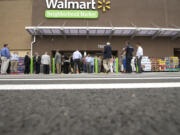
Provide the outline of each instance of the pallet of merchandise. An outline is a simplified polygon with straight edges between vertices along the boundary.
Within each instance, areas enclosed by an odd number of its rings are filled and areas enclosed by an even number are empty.
[[[159,72],[160,71],[159,67],[160,69],[159,64],[159,59],[157,58],[150,58],[151,62],[152,70],[154,72]]]
[[[147,56],[143,56],[142,59],[141,63],[142,67],[142,70],[145,72],[151,72],[152,70],[151,62],[149,57]]]
[[[151,57],[150,60],[151,62],[151,66],[152,72],[178,72],[180,70],[179,67],[179,61],[178,57],[167,57],[157,58]]]
[[[179,70],[179,61],[178,57],[166,57],[166,71],[171,72],[178,72]]]
[[[166,61],[164,57],[159,59],[158,60],[159,64],[158,62],[159,66],[159,70],[162,72],[164,72],[166,69]]]

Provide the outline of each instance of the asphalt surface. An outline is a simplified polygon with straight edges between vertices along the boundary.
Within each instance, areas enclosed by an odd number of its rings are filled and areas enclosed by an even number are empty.
[[[16,90],[14,91],[4,91],[0,90],[0,135],[180,135],[180,88],[171,88],[145,89],[113,89],[75,90],[62,90],[32,91],[28,89],[21,91]],[[79,75],[30,75],[26,76],[22,75],[18,76],[0,76],[0,85],[8,84],[13,85],[26,84],[49,84],[92,83],[117,83],[162,82],[162,83],[169,82],[180,82],[180,73],[147,73],[142,74],[117,74],[103,75],[105,74],[98,75],[94,74],[90,75],[83,74]],[[105,78],[108,80],[86,80],[82,78]],[[145,79],[133,79],[136,78],[147,78]],[[161,77],[164,79],[154,79]],[[72,78],[79,79],[74,81]],[[113,78],[117,78],[114,81]],[[167,79],[169,77],[172,79]]]

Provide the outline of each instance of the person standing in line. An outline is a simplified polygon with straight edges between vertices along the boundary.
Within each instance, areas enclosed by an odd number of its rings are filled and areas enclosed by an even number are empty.
[[[74,73],[74,64],[72,56],[70,56],[70,65],[71,73]]]
[[[116,70],[119,71],[119,69],[116,69],[116,64],[120,64],[118,63],[116,63],[116,56],[113,56],[113,72],[116,72]],[[118,67],[119,67],[119,66],[118,65]]]
[[[98,56],[97,60],[98,58],[98,73],[102,72],[101,71],[102,61],[102,57],[100,56]]]
[[[63,53],[61,56],[61,73],[64,73],[64,64],[65,58],[63,57],[65,57]]]
[[[104,46],[104,56],[103,65],[106,73],[109,73],[110,71],[110,64],[112,56],[112,48],[110,42],[107,42],[106,46]]]
[[[11,73],[17,73],[17,69],[19,58],[18,54],[19,53],[15,52],[11,55]]]
[[[9,61],[10,57],[10,52],[8,48],[8,44],[4,44],[4,46],[1,51],[1,58],[2,62],[1,69],[1,74],[3,75],[7,74],[7,70],[9,65],[10,59]]]
[[[136,72],[141,73],[142,73],[141,60],[142,60],[143,52],[143,48],[142,48],[140,43],[138,43],[136,44],[137,50],[136,55],[137,65],[138,71]]]
[[[94,73],[94,67],[95,63],[95,59],[92,55],[91,60],[91,73]]]
[[[87,56],[84,56],[82,62],[83,60],[83,72],[86,73],[87,72],[87,68],[86,59]]]
[[[80,73],[84,72],[83,71],[83,59],[81,59],[80,62]]]
[[[110,72],[113,73],[114,60],[114,58],[113,56],[110,60]]]
[[[50,70],[50,64],[51,60],[50,62],[50,57],[46,51],[44,55],[43,54],[41,60],[41,64],[43,64],[43,73],[45,74],[49,74]]]
[[[82,55],[77,49],[73,54],[73,59],[75,66],[75,73],[80,73],[81,72],[80,65],[80,60],[82,59]],[[78,72],[77,70],[78,67]]]
[[[69,57],[65,56],[64,59],[64,73],[67,74],[69,73],[70,62]]]
[[[57,49],[55,56],[55,61],[57,73],[58,74],[62,73],[61,72],[61,64],[62,60],[61,55]]]
[[[127,41],[125,42],[126,46],[125,50],[126,54],[126,73],[132,73],[132,70],[131,61],[133,57],[134,48],[131,46],[129,41]]]
[[[9,64],[7,70],[7,74],[10,74],[11,72],[11,62],[9,58]],[[10,53],[10,57],[11,59],[11,55]],[[8,49],[10,50],[9,47]]]
[[[39,55],[36,51],[34,58],[33,57],[34,65],[35,73],[38,74],[40,73],[40,68],[41,60],[41,56],[39,56]]]
[[[86,58],[86,63],[87,73],[91,73],[91,57],[89,53]]]
[[[121,54],[121,69],[122,73],[126,73],[126,53],[125,48],[123,48]]]
[[[27,52],[26,56],[25,54],[24,63],[25,67],[24,72],[24,74],[29,74],[30,72],[30,64],[31,60],[30,59],[29,52]]]

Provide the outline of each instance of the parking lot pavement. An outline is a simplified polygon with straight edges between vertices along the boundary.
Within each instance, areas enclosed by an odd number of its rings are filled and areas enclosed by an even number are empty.
[[[174,87],[180,85],[180,72],[176,73],[164,73],[122,74],[98,74],[58,75],[30,75],[0,76],[0,135],[180,135],[180,87]],[[70,86],[78,86],[75,88],[66,89]],[[32,89],[40,86],[40,89]],[[21,87],[21,91],[17,89]],[[111,85],[111,88],[106,87]],[[142,88],[143,85],[147,88]],[[132,89],[128,87],[133,86]],[[60,86],[66,86],[63,88]],[[127,86],[125,88],[121,86]]]
[[[70,90],[68,91],[64,90],[50,91],[0,91],[0,135],[72,135],[146,135],[180,135],[180,92],[179,88],[171,88],[169,89],[136,89],[130,90],[126,89],[112,90]]]

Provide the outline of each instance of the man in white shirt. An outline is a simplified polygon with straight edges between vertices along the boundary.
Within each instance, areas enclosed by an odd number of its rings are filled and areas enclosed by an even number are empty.
[[[46,51],[44,55],[43,54],[41,60],[41,64],[43,64],[43,73],[45,74],[49,74],[50,66],[50,61],[51,63],[50,58],[50,57]]]
[[[77,49],[73,54],[73,59],[75,66],[75,73],[79,73],[78,72],[80,73],[81,72],[80,67],[80,60],[82,59],[82,55]],[[78,66],[78,70],[77,72],[77,68]]]
[[[15,52],[11,55],[10,61],[11,59],[11,73],[17,73],[17,69],[19,58],[18,54],[19,53]]]
[[[138,73],[142,73],[141,60],[142,60],[143,52],[143,48],[142,48],[140,43],[138,43],[136,44],[137,50],[136,54],[137,66],[137,71]]]

